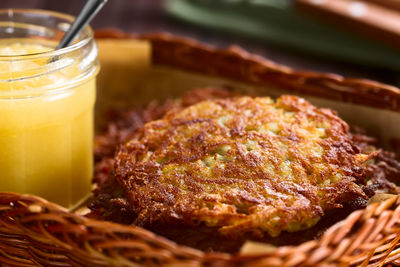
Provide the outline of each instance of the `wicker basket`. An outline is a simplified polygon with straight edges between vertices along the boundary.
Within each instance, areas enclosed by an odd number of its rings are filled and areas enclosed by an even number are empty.
[[[226,266],[345,266],[351,265],[376,266],[387,263],[400,264],[400,197],[392,197],[380,202],[370,204],[366,209],[355,211],[344,220],[329,228],[319,240],[313,240],[297,246],[273,247],[250,243],[239,254],[209,253],[178,245],[139,227],[127,226],[85,218],[35,196],[6,193],[0,193],[0,264],[7,266]],[[389,140],[389,136],[400,136],[400,129],[393,127],[388,132],[384,124],[400,118],[400,89],[366,80],[347,79],[337,75],[308,72],[298,72],[250,54],[236,47],[225,50],[220,50],[188,40],[166,35],[153,35],[141,36],[129,35],[116,31],[102,31],[97,33],[97,38],[108,38],[100,41],[102,51],[103,71],[99,79],[100,92],[98,109],[102,110],[110,105],[118,105],[143,103],[152,99],[178,96],[190,87],[198,85],[224,85],[249,93],[277,95],[286,92],[303,95],[315,102],[334,107],[345,114],[345,119],[352,119],[350,113],[363,112],[363,117],[352,118],[368,128],[371,112],[387,117],[388,121],[380,122],[384,140]],[[142,52],[129,54],[132,45]],[[108,73],[111,69],[118,71],[118,75]],[[114,39],[122,39],[118,48]]]

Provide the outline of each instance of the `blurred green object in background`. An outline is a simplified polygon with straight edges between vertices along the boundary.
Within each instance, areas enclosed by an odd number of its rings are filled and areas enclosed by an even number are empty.
[[[166,0],[165,9],[172,15],[182,20],[213,29],[262,40],[274,45],[284,46],[290,49],[306,53],[313,54],[327,58],[332,58],[339,61],[349,62],[395,70],[400,70],[400,50],[374,41],[309,18],[295,11],[290,0]]]

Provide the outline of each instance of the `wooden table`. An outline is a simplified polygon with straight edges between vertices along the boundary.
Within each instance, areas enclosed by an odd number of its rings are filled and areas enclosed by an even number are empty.
[[[290,66],[296,69],[307,70],[313,70],[337,73],[347,76],[358,77],[364,77],[400,86],[400,76],[397,72],[368,67],[364,67],[346,63],[329,61],[323,59],[300,54],[295,52],[252,40],[242,38],[211,31],[186,24],[169,17],[162,9],[162,0],[110,0],[92,24],[95,29],[107,27],[116,27],[131,32],[158,32],[165,31],[180,35],[188,36],[213,45],[221,47],[227,46],[233,44],[237,44],[251,52],[259,54],[277,62]],[[76,15],[79,11],[85,0],[0,0],[0,8],[37,8],[55,10]]]

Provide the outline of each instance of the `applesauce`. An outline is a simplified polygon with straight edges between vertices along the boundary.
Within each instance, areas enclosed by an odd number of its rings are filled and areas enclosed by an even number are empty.
[[[95,77],[98,71],[97,50],[90,28],[85,29],[77,41],[69,47],[54,51],[58,40],[66,29],[73,18],[68,16],[52,12],[29,10],[13,10],[11,18],[8,10],[0,12],[0,176],[0,191],[7,191],[34,194],[67,207],[76,203],[90,191],[93,168],[93,115],[96,91],[95,84]],[[7,13],[10,19],[9,23],[4,22]],[[34,13],[36,20],[29,21]],[[16,17],[24,22],[15,22]],[[38,18],[43,17],[43,21]]]

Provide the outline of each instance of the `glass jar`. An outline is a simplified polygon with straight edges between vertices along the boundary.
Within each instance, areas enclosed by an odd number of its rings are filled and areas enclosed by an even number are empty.
[[[99,69],[97,57],[97,49],[92,30],[87,26],[73,44],[63,49],[53,50],[73,21],[73,17],[59,13],[39,10],[0,9],[0,191],[35,194],[53,202],[69,207],[89,193],[93,169],[93,115],[96,91],[95,86],[95,78]]]

